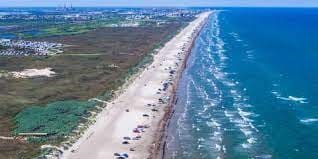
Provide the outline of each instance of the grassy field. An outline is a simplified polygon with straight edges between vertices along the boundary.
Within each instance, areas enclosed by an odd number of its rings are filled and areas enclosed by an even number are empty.
[[[106,19],[85,20],[81,21],[63,20],[62,19],[56,20],[19,20],[4,20],[0,22],[0,26],[16,26],[10,28],[5,31],[6,33],[10,33],[18,37],[26,39],[31,39],[37,37],[59,36],[64,35],[69,35],[80,34],[88,32],[99,28],[112,26],[110,25],[115,24],[119,24],[126,21],[122,17],[116,16],[114,17],[110,17]]]
[[[108,27],[120,26],[126,24],[130,24],[135,23],[139,24],[139,27],[156,26],[158,21],[171,24],[172,23],[178,23],[181,21],[188,21],[192,19],[192,17],[177,17],[173,18],[171,17],[161,17],[157,19],[145,20],[137,19],[139,20],[126,20],[124,17],[116,15],[117,16],[111,17],[111,16],[106,19],[100,19],[77,21],[61,20],[45,20],[41,21],[37,20],[9,20],[11,21],[6,20],[0,22],[0,26],[16,26],[8,29],[4,32],[0,32],[0,37],[3,33],[7,34],[11,34],[16,37],[27,39],[31,39],[40,37],[61,36],[73,35],[86,33],[94,30],[103,28]]]
[[[39,77],[30,79],[24,79],[0,78],[0,136],[10,136],[22,132],[42,132],[49,133],[49,137],[33,142],[8,141],[0,139],[0,158],[29,158],[39,153],[39,142],[51,142],[62,140],[64,135],[68,134],[73,130],[92,107],[87,101],[89,98],[98,97],[104,99],[109,99],[111,92],[123,84],[127,78],[145,64],[151,62],[152,58],[150,53],[156,48],[163,44],[182,27],[185,23],[176,22],[160,27],[146,26],[148,27],[101,28],[73,35],[54,36],[34,38],[31,40],[42,41],[49,41],[62,43],[68,45],[65,49],[63,54],[49,57],[0,57],[0,68],[4,71],[20,71],[24,69],[51,67],[57,75],[50,78]],[[61,128],[65,124],[69,126]]]

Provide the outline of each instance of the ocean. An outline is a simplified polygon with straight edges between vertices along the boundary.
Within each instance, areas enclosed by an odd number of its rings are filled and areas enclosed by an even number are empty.
[[[318,159],[318,42],[318,9],[308,8],[227,8],[218,11],[211,17],[197,39],[178,87],[177,97],[178,101],[175,107],[175,112],[168,127],[165,154],[165,159],[284,159]]]

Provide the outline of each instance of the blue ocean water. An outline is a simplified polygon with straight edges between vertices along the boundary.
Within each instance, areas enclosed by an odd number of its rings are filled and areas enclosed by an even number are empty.
[[[165,158],[188,159],[202,158],[207,159],[246,159],[250,158],[261,159],[318,159],[318,42],[318,9],[282,8],[237,8],[219,11],[210,18],[197,40],[178,88],[176,110],[172,118],[168,131]]]

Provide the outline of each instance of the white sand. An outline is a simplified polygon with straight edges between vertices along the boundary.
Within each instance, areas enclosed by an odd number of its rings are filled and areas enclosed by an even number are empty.
[[[162,48],[154,58],[154,62],[146,69],[128,86],[126,90],[110,103],[107,106],[97,117],[96,123],[92,125],[78,141],[68,150],[64,152],[62,158],[75,159],[110,159],[115,158],[114,153],[125,153],[129,154],[129,158],[138,159],[143,159],[149,157],[149,150],[154,140],[154,134],[158,129],[158,125],[164,114],[164,109],[169,104],[158,104],[158,99],[171,96],[171,84],[169,87],[168,91],[157,94],[159,88],[163,88],[162,82],[170,79],[174,82],[175,75],[170,77],[169,68],[170,66],[174,71],[179,69],[185,57],[186,53],[182,48],[190,47],[194,32],[199,28],[211,12],[201,13],[197,19],[192,22]],[[141,134],[141,140],[129,140],[130,144],[126,145],[122,144],[124,136],[134,137]],[[146,132],[138,133],[134,133],[133,129],[140,125],[145,125],[145,124],[151,127],[143,130]],[[156,107],[151,107],[145,106],[148,104],[156,104]],[[150,110],[153,108],[160,110],[157,113]],[[147,114],[151,117],[143,117],[143,114]],[[130,148],[134,148],[136,151],[129,151]],[[129,112],[124,111],[129,108]]]
[[[29,78],[41,76],[50,77],[56,74],[55,73],[51,68],[45,68],[43,69],[26,69],[20,72],[10,72],[9,74],[13,76],[15,78]]]

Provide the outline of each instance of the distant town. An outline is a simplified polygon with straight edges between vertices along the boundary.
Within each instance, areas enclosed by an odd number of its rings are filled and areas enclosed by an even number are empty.
[[[3,56],[27,56],[32,55],[43,56],[54,55],[60,53],[62,53],[62,49],[63,45],[62,44],[45,42],[36,42],[20,40],[0,39],[0,47],[1,45],[0,51],[0,55]]]
[[[159,27],[173,23],[177,20],[194,18],[200,11],[194,9],[162,8],[81,8],[74,8],[72,4],[66,4],[55,7],[57,8],[22,8],[10,9],[0,8],[0,56],[47,56],[62,53],[63,44],[48,42],[47,43],[45,37],[60,36],[80,34],[88,32],[99,28],[112,27],[145,27],[149,26],[154,27]],[[37,39],[32,39],[40,37],[41,40]]]
[[[72,21],[77,21],[100,20],[105,20],[119,18],[129,20],[154,20],[162,18],[187,17],[192,17],[193,15],[198,13],[198,11],[194,10],[181,9],[173,8],[174,9],[169,8],[165,9],[151,8],[107,8],[94,9],[90,10],[89,8],[77,8],[69,7],[63,6],[65,7],[59,7],[55,9],[42,9],[42,11],[24,10],[22,9],[18,11],[12,12],[5,12],[0,10],[0,19],[3,20],[50,20],[59,21],[63,20]]]

